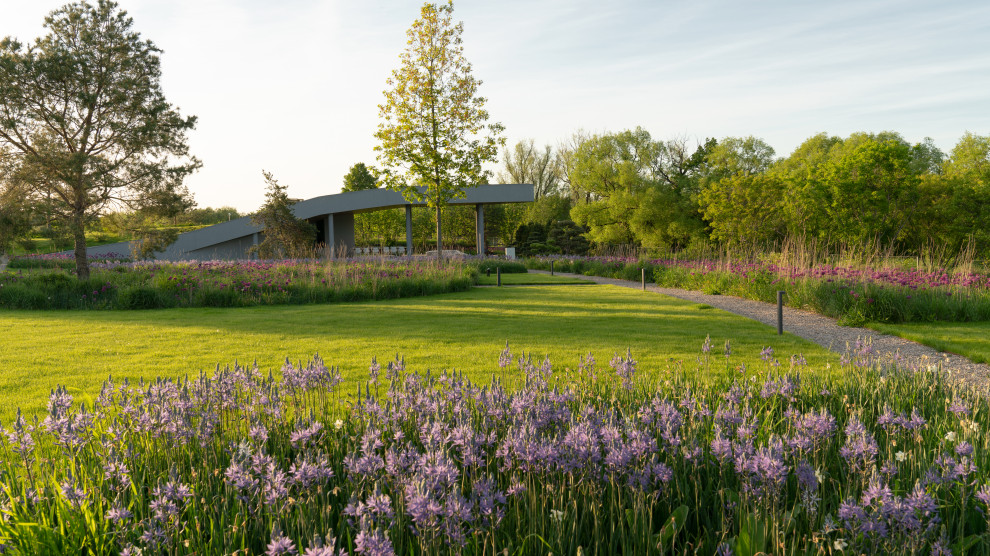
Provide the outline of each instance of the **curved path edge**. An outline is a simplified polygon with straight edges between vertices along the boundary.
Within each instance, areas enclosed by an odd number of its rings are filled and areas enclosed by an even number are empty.
[[[959,355],[942,352],[928,346],[899,337],[879,333],[871,329],[838,325],[836,320],[813,312],[784,306],[783,311],[784,331],[813,342],[835,353],[844,353],[859,340],[870,341],[878,353],[934,364],[940,363],[954,381],[979,389],[986,393],[990,392],[990,365],[979,364]],[[768,303],[726,295],[711,295],[696,291],[660,287],[647,283],[645,290],[676,298],[704,304],[775,327],[777,323],[776,305]],[[560,275],[587,279],[596,283],[638,289],[643,289],[640,282],[569,273],[555,272]],[[546,271],[528,270],[532,273],[550,274]]]

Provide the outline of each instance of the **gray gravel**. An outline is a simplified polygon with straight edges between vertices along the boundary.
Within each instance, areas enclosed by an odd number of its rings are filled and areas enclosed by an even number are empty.
[[[897,357],[930,365],[940,362],[951,378],[963,385],[975,388],[990,394],[990,366],[973,362],[962,356],[938,351],[930,347],[898,337],[881,334],[872,330],[857,327],[839,326],[834,319],[811,312],[784,306],[783,311],[784,331],[816,343],[833,352],[845,353],[848,346],[854,345],[858,340],[871,341],[874,349],[882,355]],[[647,284],[647,290],[672,297],[708,305],[776,327],[777,311],[776,305],[727,295],[711,295],[695,291],[659,287]],[[582,278],[598,283],[638,289],[642,288],[641,282],[557,272],[558,275]],[[529,270],[534,273],[550,273],[543,271]]]

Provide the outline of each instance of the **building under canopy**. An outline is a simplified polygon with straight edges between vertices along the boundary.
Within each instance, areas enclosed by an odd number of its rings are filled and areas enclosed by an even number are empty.
[[[401,207],[405,207],[406,223],[406,253],[413,253],[412,222],[412,207],[426,204],[408,202],[400,193],[384,189],[370,189],[322,196],[298,202],[291,206],[295,216],[313,223],[319,232],[315,244],[331,247],[328,252],[331,256],[355,253],[354,214]],[[246,257],[248,249],[260,242],[264,230],[252,223],[250,215],[238,219],[180,234],[177,240],[162,252],[156,253],[157,259],[176,260],[242,259]],[[484,227],[484,206],[490,204],[534,202],[534,186],[530,184],[480,185],[465,189],[463,198],[449,200],[451,205],[474,205],[476,212],[476,240],[479,253],[483,253],[485,245]],[[130,251],[129,242],[92,247],[89,254],[126,253]]]

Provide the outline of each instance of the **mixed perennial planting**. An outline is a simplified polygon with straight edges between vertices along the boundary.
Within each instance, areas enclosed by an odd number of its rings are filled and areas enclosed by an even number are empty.
[[[142,309],[184,307],[227,307],[314,303],[395,298],[466,290],[472,285],[475,267],[463,263],[449,262],[370,259],[333,262],[305,260],[267,261],[131,262],[112,260],[91,263],[91,278],[80,281],[64,270],[21,270],[0,274],[0,308],[33,309]]]
[[[925,271],[909,268],[873,269],[824,265],[809,268],[760,263],[739,263],[707,260],[639,259],[616,257],[557,257],[527,258],[526,263],[529,268],[548,270],[552,261],[556,270],[640,281],[641,269],[646,269],[648,279],[660,286],[690,289],[715,294],[728,294],[776,303],[776,291],[786,291],[785,303],[790,306],[811,309],[824,315],[842,319],[848,323],[934,321],[990,321],[990,274],[937,270]]]
[[[457,373],[414,373],[400,357],[383,365],[372,359],[369,379],[352,398],[342,397],[339,371],[317,357],[306,364],[286,363],[277,376],[239,365],[185,380],[132,384],[107,381],[93,407],[77,406],[64,388],[53,390],[44,419],[20,416],[3,428],[0,543],[10,553],[354,555],[421,554],[861,554],[984,554],[988,551],[990,410],[985,396],[953,389],[939,369],[878,358],[868,344],[853,346],[843,359],[847,380],[820,379],[798,355],[779,359],[771,347],[762,350],[763,368],[738,370],[733,380],[696,380],[714,366],[735,369],[731,343],[717,348],[706,338],[695,368],[639,369],[632,353],[617,354],[604,366],[590,353],[573,368],[554,368],[551,362],[503,351],[490,384],[473,384]]]

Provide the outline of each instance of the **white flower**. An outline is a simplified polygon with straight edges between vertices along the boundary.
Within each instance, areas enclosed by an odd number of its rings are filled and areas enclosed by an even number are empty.
[[[342,420],[341,419],[337,419],[334,424],[335,429],[339,431],[340,430],[342,429],[344,424]]]
[[[820,469],[816,469],[815,472],[816,479],[817,479],[819,483],[822,483],[824,478],[822,473]]]
[[[905,452],[901,451],[898,451],[895,455],[895,460],[899,462],[901,462],[905,461],[907,456]]]
[[[552,520],[559,523],[563,521],[564,512],[559,510],[550,510],[550,516]]]
[[[840,538],[835,541],[834,540],[833,546],[835,550],[844,551],[844,550],[848,545],[848,544],[845,540]]]
[[[950,442],[954,442],[956,439],[956,435],[955,431],[950,431],[950,432],[946,434],[945,439]]]

